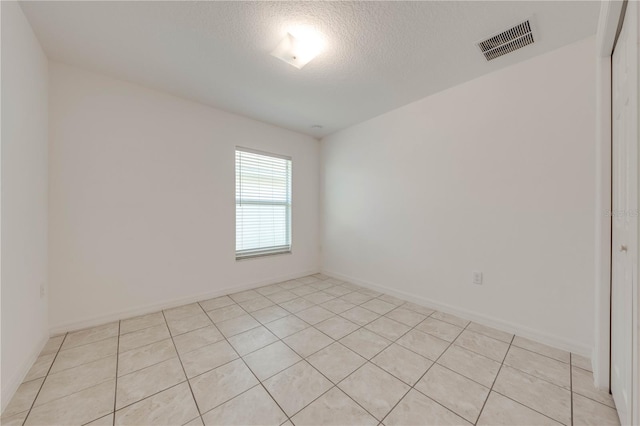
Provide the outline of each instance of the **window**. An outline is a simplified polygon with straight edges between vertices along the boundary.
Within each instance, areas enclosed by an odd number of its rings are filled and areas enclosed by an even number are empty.
[[[291,252],[291,158],[270,154],[262,153],[242,148],[236,148],[236,259],[242,259],[252,257],[286,253]]]

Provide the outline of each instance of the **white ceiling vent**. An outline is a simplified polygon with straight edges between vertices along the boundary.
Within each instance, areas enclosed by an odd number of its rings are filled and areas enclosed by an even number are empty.
[[[483,41],[476,43],[488,62],[489,61],[519,49],[535,42],[534,41],[532,26],[529,19],[525,21],[493,36]]]

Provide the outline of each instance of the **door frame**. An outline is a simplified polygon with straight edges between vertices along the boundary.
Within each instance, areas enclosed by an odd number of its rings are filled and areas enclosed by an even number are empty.
[[[611,315],[611,267],[612,245],[611,221],[612,199],[611,192],[612,178],[612,104],[611,100],[612,68],[612,56],[618,32],[622,24],[626,0],[622,1],[614,1],[602,0],[596,40],[596,208],[595,239],[596,244],[595,293],[595,336],[592,363],[595,387],[610,390],[610,380],[611,344],[610,337]],[[639,338],[638,325],[640,318],[635,318],[633,329],[635,345],[633,347],[632,365],[634,369],[632,383],[631,418],[636,424],[640,420],[638,396],[640,395],[638,366]],[[634,297],[634,312],[638,315],[640,302]],[[638,283],[636,279],[634,293],[638,295]],[[640,259],[635,259],[637,271]]]

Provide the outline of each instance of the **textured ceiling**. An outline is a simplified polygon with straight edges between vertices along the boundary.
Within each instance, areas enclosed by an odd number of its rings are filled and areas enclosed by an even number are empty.
[[[595,34],[600,2],[569,1],[465,2],[193,2],[45,2],[22,2],[23,9],[50,59],[89,69],[165,91],[223,109],[318,137],[326,135],[473,78]],[[299,70],[269,55],[290,27],[301,24],[313,26],[326,37],[326,49],[303,69]],[[531,16],[538,32],[536,43],[511,54],[487,63],[474,43]],[[323,125],[322,129],[311,129],[314,124]]]

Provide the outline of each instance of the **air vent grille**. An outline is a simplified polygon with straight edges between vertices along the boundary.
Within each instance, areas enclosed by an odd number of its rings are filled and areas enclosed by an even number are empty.
[[[534,41],[532,29],[529,19],[509,29],[487,39],[477,44],[487,61],[489,61],[526,46],[535,42]]]

